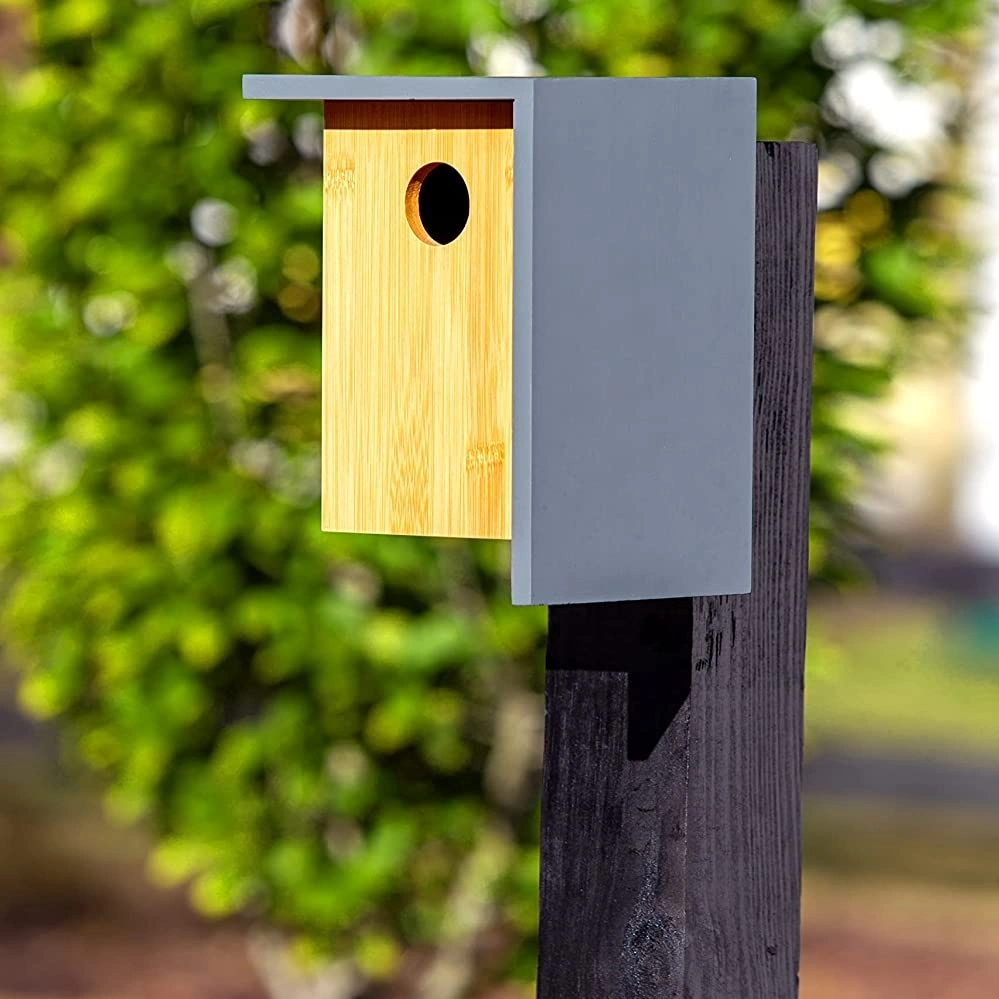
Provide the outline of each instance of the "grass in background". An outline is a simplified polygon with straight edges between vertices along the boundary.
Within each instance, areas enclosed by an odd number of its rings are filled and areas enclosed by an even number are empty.
[[[828,878],[845,879],[868,883],[887,879],[989,894],[999,903],[999,813],[989,810],[922,804],[905,804],[879,800],[808,796],[803,811],[803,846],[805,867]],[[995,939],[999,946],[999,922]]]
[[[868,592],[853,599],[815,600],[809,613],[808,670],[805,694],[808,746],[811,751],[825,744],[847,745],[858,750],[940,756],[993,758],[999,763],[999,647],[969,616],[938,603],[896,599]],[[999,619],[999,604],[993,614]]]
[[[804,800],[801,999],[990,999],[999,995],[999,812],[883,800],[809,796]],[[855,596],[813,600],[809,618],[806,706],[807,752],[816,753],[829,746],[859,757],[866,753],[927,759],[961,759],[999,766],[999,607],[955,608],[942,603],[891,597],[868,590]]]

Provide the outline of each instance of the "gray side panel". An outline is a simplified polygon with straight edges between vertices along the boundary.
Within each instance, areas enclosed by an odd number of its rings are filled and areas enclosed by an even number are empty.
[[[514,101],[513,265],[512,312],[512,401],[511,594],[513,604],[529,604],[532,524],[531,493],[533,451],[532,446],[532,393],[533,225],[533,204],[534,112],[533,80],[530,96]]]
[[[753,385],[755,168],[755,79],[558,79],[534,81],[533,300],[531,359],[531,511],[528,564],[515,545],[513,603],[554,604],[746,592],[750,589]]]
[[[248,74],[243,76],[243,98],[298,100],[479,100],[516,99],[529,93],[533,85],[533,78],[461,77],[381,77],[329,74],[325,75],[285,74]]]

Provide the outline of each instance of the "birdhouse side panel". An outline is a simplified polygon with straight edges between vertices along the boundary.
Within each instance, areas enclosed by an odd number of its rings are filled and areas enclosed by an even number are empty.
[[[527,426],[531,474],[514,479],[515,531],[512,555],[513,603],[555,604],[746,592],[751,582],[755,216],[755,80],[748,79],[546,79],[534,82],[531,308],[529,410],[517,411],[518,441]]]
[[[322,526],[329,531],[491,538],[510,538],[512,390],[512,104],[508,101],[330,101],[326,103],[324,140]]]

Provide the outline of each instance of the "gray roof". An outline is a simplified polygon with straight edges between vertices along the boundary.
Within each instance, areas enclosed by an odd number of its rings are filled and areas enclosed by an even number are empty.
[[[319,75],[272,74],[268,75],[243,75],[243,97],[248,98],[295,100],[369,100],[374,99],[399,100],[403,99],[426,100],[499,100],[520,98],[530,94],[535,78],[465,77],[382,77],[327,74]]]

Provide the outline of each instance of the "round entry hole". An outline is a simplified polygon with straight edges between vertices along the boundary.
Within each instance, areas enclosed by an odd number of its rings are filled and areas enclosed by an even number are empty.
[[[465,228],[469,215],[469,192],[463,177],[455,168],[445,163],[431,163],[424,166],[414,174],[407,187],[405,202],[407,219],[414,233],[424,242],[434,245],[448,244],[456,239]]]

